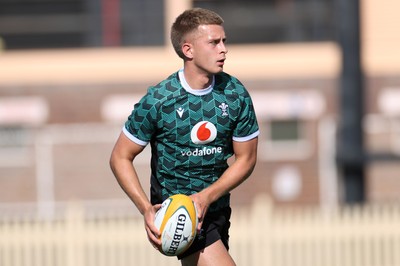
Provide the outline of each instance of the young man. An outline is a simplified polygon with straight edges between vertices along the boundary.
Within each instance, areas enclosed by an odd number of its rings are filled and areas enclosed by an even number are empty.
[[[111,155],[110,164],[114,174],[122,188],[134,203],[144,217],[146,230],[149,240],[155,248],[160,248],[159,232],[154,225],[154,216],[162,201],[171,195],[179,193],[189,195],[197,206],[199,223],[198,236],[190,248],[180,257],[182,265],[236,265],[228,252],[228,232],[230,225],[230,191],[239,185],[251,174],[256,163],[258,135],[259,131],[251,99],[243,85],[235,78],[223,72],[227,51],[222,17],[209,10],[195,8],[180,14],[172,26],[171,41],[176,52],[183,61],[183,68],[155,86],[150,88],[145,96],[136,104],[123,129]],[[152,150],[151,169],[151,201],[146,197],[132,162],[149,142]],[[227,159],[234,154],[235,160],[228,166]]]

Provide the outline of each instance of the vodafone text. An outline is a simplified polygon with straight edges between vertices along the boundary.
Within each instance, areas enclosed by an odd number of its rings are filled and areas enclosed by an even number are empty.
[[[205,147],[201,149],[197,148],[195,150],[181,151],[182,156],[202,156],[215,154],[220,153],[222,153],[222,147],[218,147],[208,148]]]
[[[184,228],[186,219],[186,215],[184,214],[180,214],[178,217],[178,221],[176,226],[173,238],[173,242],[172,240],[169,250],[166,252],[169,254],[174,255],[176,252],[179,246],[181,238],[182,238],[182,232]]]

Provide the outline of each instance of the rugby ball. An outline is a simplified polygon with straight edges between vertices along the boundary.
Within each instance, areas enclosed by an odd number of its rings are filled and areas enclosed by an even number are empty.
[[[161,207],[157,212],[155,216],[155,225],[160,231],[162,246],[161,253],[168,256],[176,256],[181,254],[190,247],[196,235],[198,221],[197,216],[197,212],[194,204],[190,197],[182,194],[176,194],[168,198],[163,202]]]

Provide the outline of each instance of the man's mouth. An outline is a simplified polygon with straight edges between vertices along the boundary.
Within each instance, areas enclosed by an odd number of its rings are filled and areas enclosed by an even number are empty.
[[[224,65],[224,63],[225,59],[220,59],[222,60],[218,60],[217,63],[220,65]]]

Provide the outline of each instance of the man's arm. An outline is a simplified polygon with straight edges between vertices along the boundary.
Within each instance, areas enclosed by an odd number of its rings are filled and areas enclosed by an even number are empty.
[[[201,228],[201,223],[207,210],[209,205],[238,186],[250,176],[256,164],[257,158],[257,151],[258,137],[245,142],[239,142],[233,141],[233,145],[235,160],[217,181],[207,188],[198,193],[191,196],[195,203],[199,213],[199,228]]]
[[[145,221],[145,226],[150,242],[155,246],[160,246],[162,242],[156,237],[159,236],[159,232],[154,225],[154,219],[155,213],[160,206],[158,205],[152,206],[140,183],[138,176],[132,163],[136,156],[143,151],[144,147],[137,144],[132,141],[122,133],[121,133],[117,141],[111,154],[110,162],[110,166],[119,184],[124,191],[133,202],[144,217]]]

